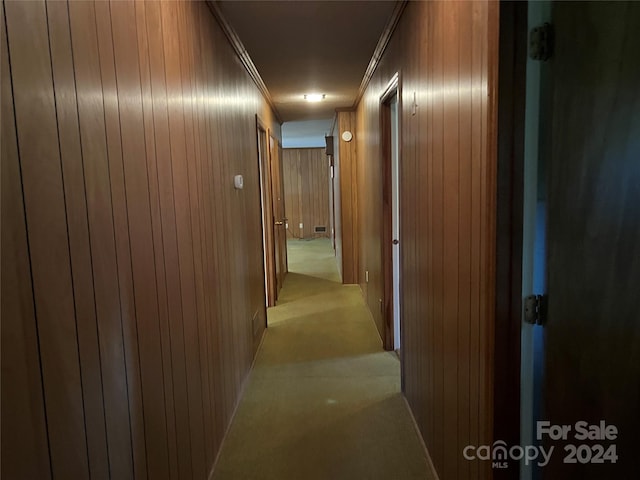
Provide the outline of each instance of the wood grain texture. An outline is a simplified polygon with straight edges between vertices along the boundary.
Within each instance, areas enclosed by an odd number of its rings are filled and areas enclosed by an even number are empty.
[[[289,226],[287,233],[288,238],[330,238],[329,185],[329,161],[323,148],[306,148],[304,149],[283,149],[283,168],[285,208]],[[324,226],[327,230],[322,233],[315,233],[314,226]],[[298,228],[300,223],[304,224],[302,229]]]
[[[272,111],[204,2],[88,2],[3,2],[2,41],[2,403],[2,474],[8,478],[206,478],[211,470],[266,323],[255,117],[259,115],[278,145],[280,130]],[[244,190],[233,189],[234,174],[245,176]]]
[[[8,46],[5,28],[4,7],[2,3],[0,25],[1,61],[0,65],[2,130],[1,171],[1,216],[2,220],[1,281],[1,388],[2,414],[1,433],[2,437],[1,450],[2,460],[0,475],[4,478],[32,478],[51,479],[51,474],[44,394],[41,371],[41,361],[32,284],[31,269],[26,226],[21,174],[15,125],[12,85],[10,71]]]
[[[270,162],[270,171],[272,191],[272,195],[274,234],[275,265],[276,287],[276,299],[282,287],[287,271],[287,257],[285,220],[286,216],[285,209],[285,197],[283,167],[282,148],[279,141],[271,135],[269,139],[270,152],[269,156]]]
[[[635,296],[629,286],[640,284],[640,224],[637,217],[640,200],[640,151],[638,140],[640,133],[640,65],[636,59],[640,43],[640,4],[635,2],[585,3],[554,4],[552,14],[556,35],[554,56],[545,66],[551,82],[543,92],[541,107],[550,107],[552,117],[542,142],[550,153],[546,165],[546,183],[541,191],[547,203],[547,271],[548,317],[545,329],[543,418],[554,424],[574,425],[578,420],[597,425],[601,420],[617,427],[619,434],[615,441],[599,441],[605,449],[615,443],[619,461],[602,465],[564,463],[562,454],[541,471],[541,478],[631,478],[637,475],[638,430],[640,422],[637,411],[640,400],[640,317]]]
[[[276,306],[277,290],[277,286],[275,260],[275,247],[274,243],[275,237],[274,213],[271,172],[270,165],[270,151],[268,137],[268,129],[264,124],[259,117],[256,118],[257,128],[257,140],[258,158],[260,174],[260,189],[262,212],[263,238],[263,254],[266,272],[265,277],[267,296],[267,307]]]
[[[89,478],[89,458],[79,346],[77,314],[74,299],[66,205],[61,164],[45,2],[7,2],[5,8],[19,156],[22,176],[26,223],[32,275],[36,319],[38,327],[51,462],[54,475],[78,479]]]
[[[453,479],[490,478],[489,466],[465,460],[460,452],[468,444],[477,445],[492,441],[492,395],[495,234],[495,161],[494,93],[497,38],[497,9],[490,2],[410,2],[357,109],[357,224],[359,229],[357,278],[382,337],[385,331],[379,300],[383,298],[382,243],[382,213],[383,208],[380,99],[393,75],[400,72],[401,94],[400,224],[403,376],[406,395],[440,478]],[[369,282],[365,283],[365,271],[369,271]]]
[[[356,156],[356,111],[338,111],[334,134],[334,165],[336,205],[336,236],[336,253],[341,270],[343,283],[348,284],[358,283],[359,246],[358,227],[358,183]],[[353,133],[353,139],[349,142],[344,141],[340,136],[346,131]]]
[[[393,350],[395,345],[394,334],[393,255],[393,176],[392,129],[396,127],[392,125],[391,100],[393,96],[400,96],[397,82],[394,80],[390,89],[386,89],[380,99],[380,143],[382,178],[381,199],[382,197],[381,254],[383,289],[383,294],[381,306],[384,333],[382,334],[383,346],[384,350]]]

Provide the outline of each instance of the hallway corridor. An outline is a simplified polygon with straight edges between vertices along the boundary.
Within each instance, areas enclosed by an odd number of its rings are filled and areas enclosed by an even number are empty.
[[[277,305],[268,312],[269,325],[223,447],[213,475],[214,480],[361,479],[430,479],[428,464],[400,390],[400,364],[395,354],[383,351],[376,329],[366,309],[358,286],[341,284],[330,242],[324,238],[310,241],[288,241],[289,271]]]

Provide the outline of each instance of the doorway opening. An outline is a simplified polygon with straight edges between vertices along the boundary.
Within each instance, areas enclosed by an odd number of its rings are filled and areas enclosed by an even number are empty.
[[[274,268],[275,260],[273,243],[272,208],[272,201],[271,184],[269,170],[268,130],[257,115],[256,117],[258,160],[260,187],[260,200],[262,216],[262,236],[266,306],[269,307],[275,305],[275,287]]]
[[[289,266],[292,273],[299,274],[303,271],[312,272],[316,267],[322,270],[327,252],[335,259],[332,236],[333,222],[331,213],[332,203],[330,171],[331,167],[324,148],[313,147],[293,147],[283,149],[282,153],[285,214],[288,225],[286,231]]]
[[[382,242],[382,261],[384,282],[382,305],[385,330],[383,341],[385,350],[396,350],[400,355],[402,342],[401,315],[402,310],[400,293],[401,269],[400,216],[400,105],[400,94],[399,75],[396,73],[380,98],[382,167],[382,197],[383,201]]]
[[[281,146],[272,136],[260,118],[256,116],[257,145],[260,188],[260,200],[262,215],[262,237],[266,307],[275,306],[287,271],[286,237],[285,232],[284,203],[282,181],[282,164],[280,152]]]
[[[273,275],[275,279],[275,292],[274,305],[282,288],[288,269],[287,248],[286,229],[288,224],[288,220],[285,215],[284,184],[282,154],[282,146],[278,140],[272,136],[268,136],[269,150],[270,170],[269,170],[272,195],[271,197],[272,219],[274,254],[274,268]]]

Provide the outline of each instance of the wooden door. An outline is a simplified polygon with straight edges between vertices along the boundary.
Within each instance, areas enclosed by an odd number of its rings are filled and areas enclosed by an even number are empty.
[[[278,173],[280,198],[279,202],[280,204],[279,208],[282,215],[283,224],[281,230],[282,232],[279,245],[281,254],[280,256],[281,264],[281,283],[284,284],[284,279],[288,271],[288,261],[287,240],[286,233],[287,223],[285,202],[284,187],[283,162],[283,149],[282,144],[277,142],[278,160]]]
[[[550,153],[547,169],[548,233],[548,318],[545,331],[544,409],[542,418],[554,424],[570,425],[568,440],[549,441],[545,436],[545,444],[556,446],[551,464],[542,469],[542,479],[566,479],[638,478],[637,454],[640,450],[640,311],[636,294],[640,285],[640,61],[640,3],[594,2],[583,3],[557,2],[554,6],[555,53],[548,64],[551,83],[547,99],[552,110],[546,143]],[[617,445],[618,463],[563,463],[568,445]],[[575,439],[577,421],[598,424],[601,420],[618,428],[617,440],[582,441]],[[596,454],[595,449],[582,456]]]
[[[330,200],[330,222],[332,247],[335,253],[336,249],[335,220],[335,195],[334,172],[334,159],[332,154],[329,158],[330,175],[329,176]]]
[[[399,326],[395,320],[399,320],[399,288],[397,281],[400,274],[396,267],[399,267],[399,231],[397,203],[399,198],[393,198],[398,192],[397,176],[394,172],[394,160],[396,168],[399,154],[398,147],[399,134],[397,113],[392,114],[392,110],[399,111],[398,104],[398,75],[392,79],[387,88],[380,98],[380,130],[382,161],[382,230],[381,235],[382,239],[381,252],[383,276],[383,297],[382,302],[384,327],[383,346],[387,350],[399,349]]]
[[[267,306],[274,306],[277,298],[274,238],[272,181],[271,176],[269,138],[266,128],[259,118],[257,118],[258,146],[258,158],[260,174],[261,200],[263,236],[263,249],[265,276],[265,286],[267,302]]]
[[[274,231],[275,266],[276,288],[276,299],[283,284],[287,269],[286,234],[286,224],[284,200],[284,187],[282,169],[282,161],[281,148],[273,137],[270,137],[270,151],[271,173],[273,219]]]

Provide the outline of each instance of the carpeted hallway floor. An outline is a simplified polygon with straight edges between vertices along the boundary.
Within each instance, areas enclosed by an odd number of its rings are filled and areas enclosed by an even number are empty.
[[[277,305],[268,312],[269,326],[213,475],[214,480],[290,480],[431,479],[424,452],[400,392],[400,365],[396,355],[382,350],[379,336],[365,306],[358,286],[341,285],[331,244],[326,238],[310,241],[288,241],[289,271]]]

